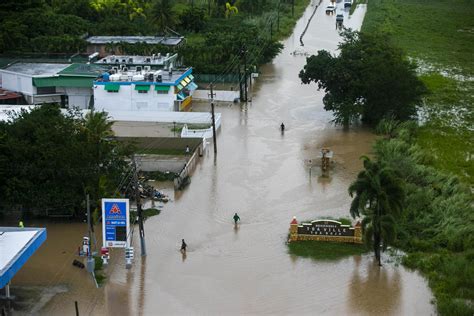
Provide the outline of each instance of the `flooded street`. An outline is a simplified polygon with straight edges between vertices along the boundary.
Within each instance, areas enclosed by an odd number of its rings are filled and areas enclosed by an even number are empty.
[[[369,131],[357,128],[346,131],[331,124],[332,114],[323,109],[322,92],[318,92],[315,85],[301,85],[298,74],[305,64],[305,56],[291,54],[296,50],[313,54],[322,49],[334,51],[340,38],[335,29],[335,17],[326,15],[324,10],[329,1],[322,1],[303,39],[305,47],[300,46],[299,37],[313,11],[310,5],[296,27],[294,34],[284,41],[285,48],[272,64],[264,66],[253,91],[252,101],[245,105],[222,103],[215,108],[222,114],[222,126],[217,138],[218,154],[214,156],[211,143],[194,172],[191,183],[185,190],[164,206],[160,215],[151,218],[145,222],[147,257],[141,258],[137,229],[134,237],[135,261],[131,270],[125,270],[123,251],[111,251],[112,260],[107,271],[108,278],[104,287],[97,290],[87,273],[71,265],[76,249],[86,231],[86,224],[48,224],[48,240],[13,281],[13,285],[39,285],[58,290],[56,296],[35,311],[45,315],[73,315],[74,301],[78,301],[81,315],[178,315],[199,314],[222,315],[247,314],[281,314],[344,315],[348,314],[421,315],[436,314],[430,302],[432,296],[426,281],[417,273],[387,262],[381,269],[373,264],[373,255],[356,256],[336,261],[322,261],[290,256],[285,243],[291,219],[308,220],[326,216],[349,217],[350,198],[346,190],[362,167],[359,156],[370,153],[375,136]],[[315,164],[310,171],[308,159],[316,160],[321,147],[330,147],[334,152],[334,164],[327,178],[322,176],[319,166]],[[351,18],[345,17],[345,26],[360,28],[365,8],[358,8]],[[188,243],[188,252],[184,258],[179,251],[182,237]],[[241,216],[241,223],[236,230],[231,219],[235,211]],[[194,105],[194,111],[210,111],[210,106],[206,103]],[[284,121],[286,132],[281,135],[279,127]]]

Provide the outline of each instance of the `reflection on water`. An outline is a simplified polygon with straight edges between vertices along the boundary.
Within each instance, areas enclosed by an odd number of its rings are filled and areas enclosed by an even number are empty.
[[[149,218],[145,223],[148,257],[141,259],[138,235],[134,236],[135,260],[131,270],[125,270],[123,250],[112,249],[105,287],[97,289],[86,272],[70,265],[86,229],[86,224],[47,224],[48,240],[13,280],[16,285],[40,285],[47,288],[66,284],[69,291],[55,295],[40,311],[46,315],[74,315],[74,300],[78,301],[81,314],[89,315],[290,314],[329,314],[333,315],[362,314],[431,314],[434,310],[430,304],[431,294],[424,280],[417,274],[400,267],[372,267],[372,255],[350,258],[328,263],[290,256],[285,241],[292,215],[302,220],[325,216],[348,216],[350,201],[346,188],[362,168],[359,156],[370,153],[374,137],[369,131],[359,128],[347,130],[331,125],[332,114],[325,111],[322,102],[323,93],[313,85],[301,85],[297,75],[306,60],[305,56],[291,55],[299,46],[299,36],[311,12],[310,6],[305,17],[298,22],[295,33],[285,40],[285,48],[272,64],[265,65],[258,80],[253,86],[252,102],[244,105],[230,103],[216,104],[216,112],[222,113],[222,126],[218,136],[218,154],[214,155],[211,143],[198,164],[189,186],[182,191],[174,192],[171,187],[155,184],[172,198],[168,204],[159,203],[163,210],[159,216]],[[316,13],[305,36],[305,52],[315,53],[320,49],[336,50],[339,36],[334,30],[334,17],[325,15],[324,8],[330,2],[323,1]],[[313,166],[310,175],[305,161],[317,157],[322,145],[334,151],[334,166],[324,178],[318,165]],[[183,237],[191,247],[192,254],[187,257],[179,253],[179,242]],[[346,23],[359,27],[364,13],[358,10]],[[232,215],[237,211],[242,219],[242,226],[233,227]],[[210,111],[209,103],[193,105],[196,111]],[[279,128],[282,121],[287,127],[282,138]],[[96,233],[100,245],[101,233],[99,228]]]
[[[364,262],[365,267],[360,267],[360,256],[354,256],[355,267],[353,270],[348,290],[350,309],[356,313],[380,315],[394,314],[398,314],[398,305],[402,294],[400,269],[387,266],[380,268],[374,260]],[[361,268],[365,271],[360,272]],[[382,300],[383,304],[378,303]]]

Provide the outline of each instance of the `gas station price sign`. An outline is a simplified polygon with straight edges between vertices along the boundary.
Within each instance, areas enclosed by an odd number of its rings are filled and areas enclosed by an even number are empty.
[[[102,199],[103,239],[103,246],[109,248],[111,247],[124,248],[129,246],[129,242],[128,238],[130,230],[129,209],[129,199]]]

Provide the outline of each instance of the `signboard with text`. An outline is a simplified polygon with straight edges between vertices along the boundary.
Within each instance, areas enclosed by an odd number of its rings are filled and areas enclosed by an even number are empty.
[[[130,230],[129,209],[129,199],[102,199],[103,239],[103,246],[108,248],[113,247],[124,248],[129,246],[129,234]]]

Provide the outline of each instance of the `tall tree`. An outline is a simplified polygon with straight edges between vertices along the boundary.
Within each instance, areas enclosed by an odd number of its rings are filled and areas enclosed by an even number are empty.
[[[356,180],[349,186],[349,195],[354,198],[351,204],[350,213],[353,218],[364,216],[362,224],[365,240],[367,244],[372,244],[377,262],[381,265],[380,247],[384,250],[394,239],[396,235],[396,225],[395,218],[402,212],[405,194],[402,180],[390,169],[378,162],[374,162],[365,156],[363,157],[364,170],[359,173]]]
[[[152,3],[151,12],[151,17],[154,23],[158,24],[158,29],[163,32],[168,27],[173,28],[176,23],[176,15],[172,8],[172,4],[171,4],[170,0],[156,0]]]
[[[374,126],[384,117],[392,117],[397,120],[403,121],[416,116],[416,106],[421,103],[421,97],[426,91],[424,84],[419,80],[415,72],[416,66],[406,58],[401,50],[393,45],[387,36],[361,33],[346,30],[342,34],[344,41],[339,44],[340,54],[336,56],[324,50],[318,51],[317,55],[310,56],[299,76],[304,84],[317,83],[319,89],[323,89],[326,93],[323,100],[326,110],[334,112],[335,122],[347,126],[353,121],[361,118],[364,123]]]

